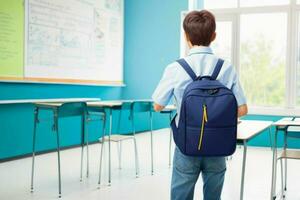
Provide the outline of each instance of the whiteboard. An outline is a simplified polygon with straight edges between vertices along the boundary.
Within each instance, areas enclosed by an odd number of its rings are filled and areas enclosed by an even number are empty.
[[[25,7],[25,56],[24,77],[28,79],[54,80],[71,81],[77,82],[81,80],[85,83],[89,81],[93,82],[98,81],[123,83],[123,64],[124,12],[124,4],[123,0],[26,0]]]

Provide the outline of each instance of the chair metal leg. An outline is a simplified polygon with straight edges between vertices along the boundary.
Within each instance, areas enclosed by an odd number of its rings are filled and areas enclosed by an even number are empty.
[[[271,189],[271,193],[270,198],[271,200],[275,200],[276,198],[276,192],[275,194],[276,188],[276,184],[277,168],[277,141],[278,129],[276,128],[274,140],[273,154],[272,169],[272,174]]]
[[[36,107],[34,111],[34,127],[33,138],[32,155],[32,163],[31,180],[31,192],[35,191],[34,190],[33,188],[34,180],[34,174],[35,158],[35,148],[36,136],[36,132],[38,120],[38,115],[39,109]]]
[[[121,169],[121,164],[122,150],[122,141],[120,141],[116,143],[117,145],[118,157],[119,165],[119,169]]]
[[[86,166],[87,164],[86,169],[86,176],[88,179],[89,175],[89,136],[88,131],[86,127],[86,125],[84,125],[85,128],[84,129],[85,133],[84,134],[86,137],[86,147],[87,161]]]
[[[151,175],[155,174],[154,173],[154,163],[153,148],[153,122],[152,113],[150,109],[150,135],[151,139],[150,137],[151,141]]]
[[[283,162],[281,157],[280,161],[281,173],[281,198],[284,198],[284,179],[283,166]]]
[[[134,143],[135,159],[136,176],[137,178],[139,175],[139,170],[138,155],[137,144],[135,134],[135,130],[134,119],[133,114],[131,118],[132,122],[132,130],[134,138],[133,139]]]
[[[103,156],[104,151],[105,139],[104,140],[105,136],[106,120],[106,115],[104,115],[103,122],[102,140],[101,149],[100,156],[99,171],[98,187],[99,189],[101,185],[102,166]]]
[[[80,182],[82,182],[82,177],[83,163],[83,157],[84,151],[84,147],[82,144],[81,149],[81,163],[80,176]]]
[[[288,190],[287,189],[287,159],[285,159],[285,177],[284,175],[285,178],[284,191]]]
[[[288,190],[287,189],[287,158],[285,158],[285,174],[284,178],[285,176],[284,191]],[[287,132],[285,132],[284,137],[284,150],[288,149],[287,148]]]
[[[119,169],[121,169],[121,162],[122,152],[121,154],[122,150],[122,141],[118,141],[120,142],[117,142],[117,147],[118,157],[119,165]],[[122,108],[119,113],[117,128],[117,132],[119,135],[120,131],[121,120],[122,114]]]
[[[110,109],[110,126],[109,130],[110,128],[108,139],[109,155],[109,173],[108,184],[110,187],[111,183],[111,142],[112,126],[112,109]]]
[[[100,156],[99,169],[98,186],[99,190],[101,185],[102,171],[102,165],[103,159],[104,147],[105,143],[103,139],[102,141],[101,148]]]
[[[139,176],[139,166],[138,159],[138,155],[137,144],[135,136],[134,138],[133,141],[134,139],[134,144],[135,156],[135,160],[136,174],[136,178],[140,177]]]
[[[103,158],[104,148],[105,142],[103,138],[101,146],[100,158],[99,163],[99,170],[98,185],[98,189],[100,189],[101,185],[102,171],[102,166]]]
[[[84,132],[85,126],[85,118],[86,117],[82,116],[81,127],[82,128],[81,133],[81,162],[80,166],[81,164],[80,171],[80,182],[82,181],[83,173],[83,164],[84,150],[85,134],[85,130]]]
[[[57,139],[57,147],[58,163],[58,173],[59,189],[59,198],[61,198],[61,170],[60,153],[60,141],[59,137],[58,120],[58,114],[56,109],[54,112],[54,128],[56,133]]]

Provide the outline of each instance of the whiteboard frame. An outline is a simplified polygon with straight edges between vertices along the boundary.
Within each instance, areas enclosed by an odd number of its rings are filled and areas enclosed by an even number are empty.
[[[65,79],[65,81],[63,81],[60,79],[53,79],[33,78],[27,78],[19,77],[21,78],[15,77],[0,77],[0,82],[3,83],[25,83],[32,84],[48,84],[71,85],[76,85],[95,86],[99,86],[118,87],[124,87],[127,85],[123,82],[119,81],[101,81],[85,80],[69,79]]]
[[[28,23],[27,25],[26,20],[28,17],[28,8],[29,0],[25,0],[23,1],[24,11],[24,18],[23,27],[24,31],[23,50],[23,77],[1,77],[0,75],[0,82],[9,83],[26,83],[31,84],[29,83],[38,84],[53,84],[76,85],[99,86],[125,87],[126,85],[124,82],[124,61],[125,31],[124,26],[125,28],[125,0],[121,0],[122,6],[122,25],[121,30],[123,31],[122,34],[122,48],[120,49],[121,53],[121,62],[123,63],[121,69],[122,76],[122,80],[118,81],[100,80],[95,80],[73,79],[66,79],[44,78],[31,78],[25,77],[25,65],[27,62],[27,58],[26,54],[27,48],[27,40],[28,34],[26,30],[28,30]]]

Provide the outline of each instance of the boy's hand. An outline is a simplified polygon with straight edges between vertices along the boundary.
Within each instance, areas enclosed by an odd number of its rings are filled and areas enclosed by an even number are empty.
[[[240,117],[246,115],[248,113],[248,109],[247,104],[245,104],[238,107],[238,117]]]
[[[158,104],[154,103],[153,107],[156,112],[159,112],[163,110],[165,106],[162,106]]]

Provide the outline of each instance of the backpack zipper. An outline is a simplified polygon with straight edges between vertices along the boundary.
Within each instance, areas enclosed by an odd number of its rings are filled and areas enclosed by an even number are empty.
[[[203,136],[205,123],[208,121],[207,114],[207,108],[205,104],[203,104],[203,113],[202,122],[200,135],[198,147],[198,150],[200,150],[202,145]]]

